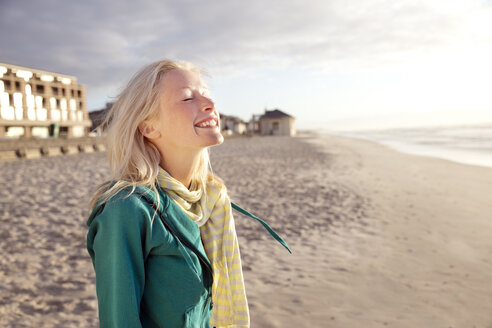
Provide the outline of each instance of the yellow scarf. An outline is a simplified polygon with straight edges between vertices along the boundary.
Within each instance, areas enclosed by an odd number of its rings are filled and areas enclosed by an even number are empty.
[[[249,327],[249,312],[244,283],[239,248],[230,201],[224,186],[216,182],[208,182],[204,189],[200,183],[192,182],[189,190],[181,182],[173,178],[168,172],[161,168],[157,179],[161,187],[166,193],[200,228],[201,236],[205,251],[213,267],[214,281],[212,288],[212,299],[214,303],[210,322],[211,326],[220,327]]]

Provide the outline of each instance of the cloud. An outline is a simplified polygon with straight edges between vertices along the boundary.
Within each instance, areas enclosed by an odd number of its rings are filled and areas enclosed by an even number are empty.
[[[444,1],[438,0],[418,1],[402,0],[398,1],[366,0],[347,2],[342,0],[328,1],[309,1],[277,0],[266,2],[258,0],[245,1],[135,1],[97,0],[75,1],[50,0],[25,2],[3,0],[0,4],[0,61],[54,71],[76,76],[95,93],[107,93],[123,83],[139,67],[151,61],[166,57],[194,61],[215,73],[232,74],[253,69],[303,66],[330,70],[342,65],[362,66],[381,65],[388,62],[404,60],[442,48],[472,36],[476,37],[480,26],[468,30],[463,28],[470,25],[478,11],[490,18],[490,3],[478,1]],[[482,37],[487,43],[490,38]]]

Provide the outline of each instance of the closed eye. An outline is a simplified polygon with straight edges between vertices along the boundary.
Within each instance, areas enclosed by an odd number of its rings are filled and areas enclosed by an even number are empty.
[[[187,98],[182,101],[189,101],[194,99],[192,98]]]

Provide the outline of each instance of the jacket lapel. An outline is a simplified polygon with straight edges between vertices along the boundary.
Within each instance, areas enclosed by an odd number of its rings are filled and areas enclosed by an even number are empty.
[[[190,248],[211,268],[211,264],[205,252],[201,239],[200,230],[197,224],[191,220],[181,208],[161,189],[159,185],[156,185],[161,199],[159,206],[159,211],[163,220],[172,228],[172,232],[176,234],[178,238],[186,244],[186,246]],[[152,204],[157,205],[157,198],[154,193],[151,192],[146,188],[144,192],[140,193]]]

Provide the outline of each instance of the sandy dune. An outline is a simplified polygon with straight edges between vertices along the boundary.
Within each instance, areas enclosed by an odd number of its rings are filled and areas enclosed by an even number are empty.
[[[294,253],[290,255],[264,231],[258,223],[237,213],[236,218],[253,327],[492,327],[492,169],[457,164],[443,160],[401,154],[374,143],[338,137],[305,134],[295,138],[277,137],[227,139],[222,146],[211,149],[214,171],[226,181],[232,200],[266,220],[286,239]],[[85,246],[87,203],[91,190],[109,175],[103,153],[94,153],[0,163],[0,327],[98,327],[94,273]]]

